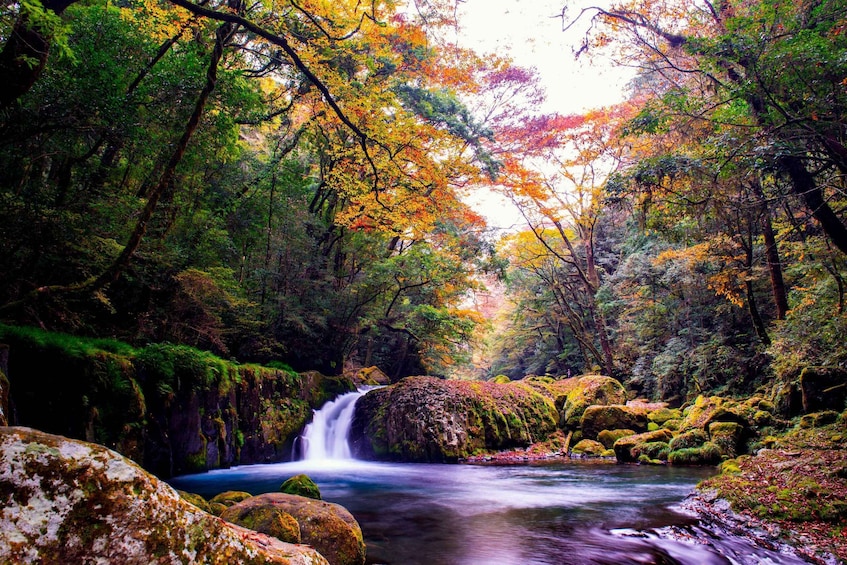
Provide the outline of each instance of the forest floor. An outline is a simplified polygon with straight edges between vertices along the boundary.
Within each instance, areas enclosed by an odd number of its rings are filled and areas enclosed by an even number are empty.
[[[776,547],[785,542],[813,563],[847,563],[847,448],[847,431],[841,423],[813,429],[795,429],[778,438],[773,448],[762,450],[755,456],[744,456],[725,465],[725,472],[700,484],[690,507],[707,520],[720,522],[727,529],[744,532],[762,545]]]

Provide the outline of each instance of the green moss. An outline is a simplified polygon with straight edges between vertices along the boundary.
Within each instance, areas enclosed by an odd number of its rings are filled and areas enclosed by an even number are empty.
[[[318,500],[322,500],[319,488],[310,477],[304,474],[300,474],[287,479],[280,487],[280,492],[301,496]]]
[[[628,429],[617,429],[613,430],[603,430],[598,435],[598,441],[604,445],[607,449],[611,449],[615,442],[619,439],[637,434],[634,430]]]
[[[695,429],[676,436],[670,442],[669,446],[672,451],[694,448],[701,446],[709,439],[707,435],[703,430]]]
[[[645,456],[650,460],[654,460],[667,461],[670,450],[667,442],[656,441],[637,444],[633,449],[633,455],[637,454],[640,460],[640,456]]]
[[[722,454],[720,448],[712,442],[705,442],[702,446],[678,449],[671,451],[668,456],[668,462],[674,465],[714,465],[722,461]]]
[[[227,491],[220,493],[209,500],[210,505],[214,503],[218,503],[228,507],[253,496],[250,493],[242,491]]]
[[[206,512],[211,512],[209,504],[203,497],[197,494],[179,490],[177,492],[181,498],[187,501],[197,507]]]

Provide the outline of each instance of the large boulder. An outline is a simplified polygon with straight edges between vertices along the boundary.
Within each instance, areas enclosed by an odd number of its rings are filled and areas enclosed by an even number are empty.
[[[238,522],[249,517],[269,516],[273,518],[285,515],[291,515],[298,523],[302,543],[312,546],[333,565],[363,565],[365,561],[365,549],[360,526],[349,512],[339,505],[300,496],[281,493],[267,493],[247,499],[227,509],[220,517],[226,520]],[[269,519],[267,523],[274,523],[274,519]],[[257,518],[254,523],[261,522]]]
[[[394,385],[369,392],[359,400],[350,434],[352,452],[361,458],[440,462],[454,461],[480,451],[509,449],[524,447],[546,438],[556,430],[557,415],[552,397],[543,395],[535,387],[521,381],[505,384],[486,382],[446,381],[431,377],[406,377]]]
[[[732,400],[716,396],[709,397],[703,396],[698,396],[693,404],[686,409],[684,418],[679,429],[684,431],[696,428],[706,430],[712,422],[735,422],[744,426],[748,426],[748,420],[744,412],[750,408],[743,406]]]
[[[805,414],[827,410],[844,411],[847,399],[847,371],[838,368],[824,367],[807,367],[800,373],[800,387],[802,395],[802,406]]]
[[[618,461],[624,463],[637,461],[639,455],[645,450],[645,445],[658,442],[667,442],[671,440],[672,436],[671,432],[664,429],[623,437],[614,443],[613,448]]]
[[[321,500],[321,496],[319,487],[310,477],[304,474],[298,474],[288,479],[281,484],[280,488],[280,492],[290,494]]]
[[[6,428],[0,430],[0,563],[119,563],[127,565],[145,565],[153,563],[259,564],[329,564],[312,548],[284,543],[274,538],[227,523],[206,513],[184,500],[170,487],[117,453],[100,446],[40,432],[27,428]]]
[[[591,406],[621,405],[626,403],[626,392],[623,386],[616,380],[610,377],[594,375],[580,377],[575,387],[568,394],[561,409],[560,424],[564,430],[575,430],[579,428],[582,417],[587,408]]]
[[[580,426],[584,438],[594,440],[603,430],[630,429],[638,433],[647,431],[648,423],[648,417],[643,410],[623,405],[609,405],[607,406],[590,406],[586,408],[582,416]]]

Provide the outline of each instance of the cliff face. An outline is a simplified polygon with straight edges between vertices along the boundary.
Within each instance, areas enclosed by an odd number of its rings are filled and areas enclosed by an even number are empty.
[[[9,390],[15,416],[14,423],[69,437],[100,443],[127,456],[162,478],[234,465],[286,460],[290,456],[293,442],[311,416],[312,410],[334,395],[354,389],[351,379],[249,365],[237,365],[184,346],[152,345],[140,350],[110,351],[94,348],[82,351],[5,334],[0,339],[9,344]]]

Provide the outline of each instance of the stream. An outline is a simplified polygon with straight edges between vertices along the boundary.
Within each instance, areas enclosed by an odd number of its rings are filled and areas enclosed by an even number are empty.
[[[227,490],[242,490],[255,494],[278,491],[281,482],[295,474],[306,473],[319,485],[323,499],[346,507],[360,523],[367,547],[367,563],[396,565],[651,564],[659,565],[778,564],[805,563],[797,558],[757,547],[746,540],[704,528],[678,506],[699,481],[713,473],[714,469],[646,466],[577,462],[551,462],[517,465],[456,465],[364,462],[351,459],[344,447],[344,436],[356,397],[350,395],[324,407],[304,434],[306,459],[288,463],[243,466],[171,479],[173,487],[209,497]]]

